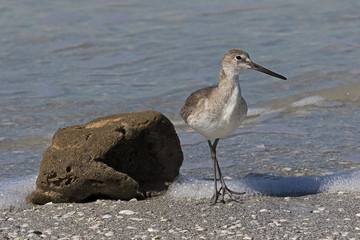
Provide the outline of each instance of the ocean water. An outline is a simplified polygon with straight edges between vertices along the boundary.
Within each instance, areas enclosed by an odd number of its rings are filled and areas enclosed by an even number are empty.
[[[50,145],[51,137],[59,127],[84,123],[96,118],[115,113],[153,109],[160,111],[174,123],[182,144],[184,161],[181,171],[182,176],[169,192],[174,196],[189,198],[211,195],[211,183],[208,192],[195,191],[211,181],[212,165],[206,140],[187,127],[180,118],[179,111],[186,97],[195,89],[217,84],[221,60],[225,52],[232,48],[241,48],[249,53],[253,61],[287,77],[287,82],[253,71],[246,71],[240,75],[240,84],[249,108],[248,118],[231,137],[219,141],[218,156],[223,172],[235,188],[245,189],[250,193],[273,195],[302,194],[326,191],[359,191],[360,141],[359,121],[360,117],[360,30],[359,1],[241,1],[188,1],[166,2],[153,0],[147,1],[58,1],[46,4],[39,0],[31,1],[3,1],[0,8],[0,207],[22,203],[25,195],[34,188],[42,153]]]

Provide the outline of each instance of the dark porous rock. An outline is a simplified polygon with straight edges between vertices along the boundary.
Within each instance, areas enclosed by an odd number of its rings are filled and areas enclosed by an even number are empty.
[[[135,113],[125,113],[112,115],[94,120],[84,125],[76,125],[58,129],[52,139],[52,145],[45,152],[41,161],[39,175],[36,182],[36,190],[27,197],[27,201],[37,204],[44,204],[48,202],[82,202],[101,198],[120,199],[127,200],[135,197],[140,199],[160,194],[166,190],[169,183],[177,177],[183,160],[183,154],[180,146],[180,142],[173,125],[165,116],[158,112],[151,110]]]

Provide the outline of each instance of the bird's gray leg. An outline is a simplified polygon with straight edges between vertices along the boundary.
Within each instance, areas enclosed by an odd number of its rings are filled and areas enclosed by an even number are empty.
[[[237,192],[230,189],[229,189],[225,183],[225,181],[222,175],[219,164],[218,163],[217,161],[217,167],[219,174],[219,175],[221,182],[221,186],[219,190],[219,193],[221,190],[222,199],[221,197],[221,202],[225,202],[224,199],[225,194],[228,193],[232,198],[232,194],[238,195],[242,195],[246,193],[247,192]]]
[[[220,194],[221,191],[221,202],[225,203],[224,198],[226,193],[228,193],[232,198],[232,194],[241,195],[245,194],[245,192],[237,192],[232,190],[228,188],[226,184],[220,169],[219,163],[218,162],[216,156],[215,157],[216,165],[217,171],[218,171],[221,183],[221,186],[218,193]],[[213,146],[215,154],[216,154],[216,147],[219,140],[220,139],[216,139]]]
[[[219,189],[219,193],[221,190],[221,202],[225,203],[224,196],[225,198],[225,194],[228,189],[225,183],[224,179],[222,175],[218,161],[216,161],[216,166],[219,173],[219,175],[221,183],[221,188]]]
[[[213,197],[211,198],[212,204],[216,204],[217,201],[219,197],[219,195],[223,195],[221,197],[221,203],[225,203],[224,197],[227,192],[232,198],[232,194],[241,195],[246,193],[244,192],[236,192],[228,188],[226,184],[220,169],[219,163],[218,163],[216,155],[216,149],[219,139],[215,139],[214,143],[212,144],[210,140],[208,140],[209,148],[210,148],[211,156],[213,162],[214,174],[214,180],[215,188]],[[221,186],[218,192],[217,188],[217,171],[218,171],[221,183]]]
[[[217,163],[217,170],[218,170],[221,183],[221,186],[219,190],[219,194],[221,191],[221,202],[225,203],[224,198],[226,193],[227,193],[231,196],[229,197],[232,198],[232,194],[241,195],[245,194],[245,192],[237,192],[232,190],[228,188],[226,184],[220,169],[218,162]]]
[[[219,139],[217,139],[213,142],[215,143],[213,145],[210,140],[208,140],[208,144],[210,149],[211,157],[213,162],[214,180],[214,193],[211,199],[212,204],[216,204],[217,201],[220,194],[217,189],[217,165],[218,165],[216,157],[216,146]]]

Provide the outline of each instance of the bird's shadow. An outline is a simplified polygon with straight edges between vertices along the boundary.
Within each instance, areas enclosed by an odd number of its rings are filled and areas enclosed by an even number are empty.
[[[347,171],[340,173],[321,176],[309,175],[311,176],[281,176],[269,175],[249,174],[242,179],[234,180],[235,186],[239,187],[246,191],[246,192],[269,196],[280,197],[289,196],[296,197],[330,191],[359,191],[360,189],[358,182],[360,177],[360,169],[354,169],[356,170]]]
[[[249,174],[242,179],[237,181],[237,185],[243,187],[249,194],[253,193],[261,195],[271,196],[278,197],[282,197],[286,196],[297,197],[311,194],[315,194],[321,192],[331,175],[327,176],[283,176],[269,175]]]

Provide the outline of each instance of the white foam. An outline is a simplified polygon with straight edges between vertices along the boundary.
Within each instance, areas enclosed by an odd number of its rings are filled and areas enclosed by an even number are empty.
[[[25,198],[28,194],[35,190],[35,183],[37,175],[32,175],[24,177],[14,178],[5,179],[0,181],[0,209],[6,209],[15,207],[20,207],[26,203]]]
[[[336,192],[341,191],[356,192],[360,192],[360,169],[349,171],[344,173],[322,176],[302,176],[290,177],[267,175],[268,176],[250,175],[240,180],[226,180],[228,187],[236,191],[242,192],[244,191],[250,195],[288,196],[295,196],[319,193],[324,192]],[[209,180],[204,180],[181,176],[178,181],[171,185],[168,192],[169,196],[176,198],[195,199],[210,198],[213,193],[213,181]]]

